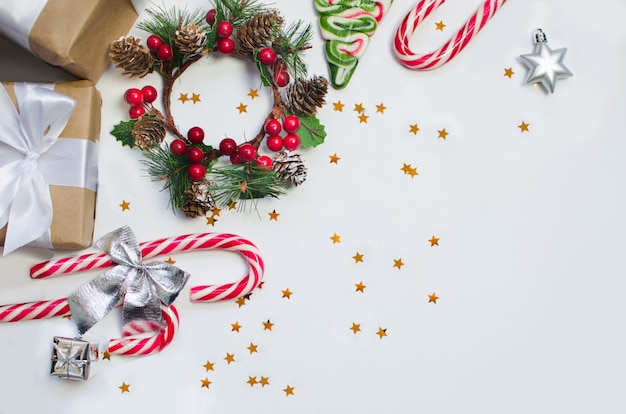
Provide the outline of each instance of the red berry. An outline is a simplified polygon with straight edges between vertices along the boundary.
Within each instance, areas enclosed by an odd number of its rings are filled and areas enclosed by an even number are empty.
[[[223,38],[227,38],[231,36],[233,32],[233,28],[232,23],[231,23],[227,21],[220,21],[217,26],[216,32],[218,37]]]
[[[202,142],[205,136],[205,134],[202,128],[195,126],[188,130],[187,137],[191,143],[198,144]]]
[[[265,125],[264,129],[267,134],[271,136],[276,135],[280,133],[282,129],[281,125],[279,121],[275,119],[270,119]]]
[[[203,179],[206,173],[206,169],[202,164],[196,163],[188,167],[188,175],[191,181],[199,181]]]
[[[219,52],[226,55],[230,54],[234,51],[235,47],[235,44],[233,40],[229,38],[223,38],[218,40],[217,44],[217,48]]]
[[[230,138],[225,138],[220,142],[219,147],[220,151],[225,155],[230,156],[236,153],[237,151],[237,145],[234,139]]]
[[[200,148],[196,147],[188,147],[186,151],[186,155],[187,159],[193,163],[198,163],[202,161],[204,157],[204,153],[203,152]]]
[[[270,157],[266,156],[260,156],[255,162],[257,166],[265,167],[265,168],[269,170],[271,167],[273,163],[272,159]]]
[[[231,163],[235,165],[240,164],[243,162],[237,153],[230,155],[230,159]]]
[[[253,145],[249,144],[244,144],[240,146],[237,153],[242,162],[249,162],[254,160],[257,156],[257,151],[255,147]]]
[[[129,110],[129,115],[131,119],[136,119],[140,117],[145,114],[145,109],[141,106],[132,106]]]
[[[215,23],[216,15],[216,9],[212,9],[208,11],[205,18],[207,23],[211,26]]]
[[[157,58],[163,61],[167,61],[171,60],[173,56],[173,52],[171,47],[167,44],[163,44],[158,48],[157,53]]]
[[[144,101],[150,103],[154,102],[157,98],[158,94],[156,88],[152,87],[154,86],[144,86],[141,90],[143,97]]]
[[[156,35],[152,35],[148,37],[147,42],[147,46],[150,51],[157,51],[159,48],[163,43],[162,39]]]
[[[280,136],[276,135],[275,136],[269,137],[267,140],[266,144],[268,148],[272,151],[276,152],[281,150],[283,146],[283,140]]]
[[[285,87],[288,83],[289,85],[290,77],[286,70],[282,70],[277,72],[276,72],[274,76],[274,81],[277,87]]]
[[[171,153],[178,156],[181,156],[186,153],[187,145],[184,141],[180,139],[176,139],[170,143],[170,149]]]
[[[299,136],[294,134],[291,134],[286,136],[283,140],[283,145],[287,150],[292,151],[297,149],[300,145],[300,140]]]
[[[285,131],[289,134],[295,134],[298,130],[300,127],[300,121],[298,117],[294,115],[291,115],[286,117],[283,121],[283,127]]]
[[[124,99],[129,105],[133,106],[137,106],[141,105],[144,101],[144,97],[141,90],[140,90],[136,88],[131,88],[126,91],[124,95]]]
[[[276,53],[273,49],[269,47],[265,47],[259,51],[258,57],[260,62],[266,65],[273,65],[277,58],[277,54]]]

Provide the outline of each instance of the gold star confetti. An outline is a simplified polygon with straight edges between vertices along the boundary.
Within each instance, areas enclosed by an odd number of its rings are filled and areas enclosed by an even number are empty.
[[[63,319],[71,320],[71,315],[65,315],[64,314]]]
[[[293,293],[288,288],[284,290],[282,290],[282,298],[285,298],[290,299],[290,297]]]
[[[430,295],[428,295],[429,300],[428,303],[432,303],[436,304],[439,298],[434,292]]]
[[[445,140],[448,134],[448,133],[445,128],[441,130],[438,130],[438,138],[444,139]]]
[[[246,299],[245,297],[240,297],[234,302],[238,304],[238,307],[241,307],[245,305]]]
[[[382,102],[380,103],[382,104],[376,105],[376,112],[379,113],[384,114],[384,112],[387,108],[387,106],[386,108]]]
[[[118,205],[121,207],[122,212],[128,210],[130,210],[130,202],[123,200],[121,204]]]
[[[518,126],[523,134],[523,132],[529,132],[529,128],[530,124],[526,123],[524,121]]]
[[[409,174],[409,172],[411,169],[411,165],[409,164],[403,163],[403,168],[402,166],[401,171],[403,171],[405,175]]]
[[[436,30],[441,31],[443,31],[446,25],[442,22],[444,21],[440,21],[440,22],[435,23],[436,27]]]
[[[261,376],[261,380],[260,378],[259,383],[262,387],[265,387],[266,385],[270,385],[269,381],[269,377],[267,377]]]
[[[255,344],[251,342],[249,346],[246,348],[248,349],[250,354],[257,353],[258,351],[258,345]]]
[[[217,221],[218,220],[214,217],[212,216],[210,217],[206,217],[206,225],[216,226],[215,225],[215,224]]]
[[[199,102],[201,102],[200,95],[198,94],[192,93],[192,98],[191,96],[190,100],[193,101],[194,105]]]
[[[359,120],[359,123],[366,123],[367,125],[367,119],[370,117],[363,113],[358,116]]]
[[[111,355],[108,351],[104,351],[102,354],[102,359],[105,360],[110,360]]]
[[[236,209],[237,207],[237,201],[231,201],[229,204],[228,208],[229,210]]]
[[[355,284],[356,288],[356,292],[360,292],[364,293],[364,290],[367,286],[362,283],[364,282],[360,281],[359,283]]]
[[[235,331],[239,333],[239,332],[242,327],[238,322],[237,320],[235,323],[231,324],[232,329],[231,330],[231,331]]]
[[[210,212],[212,213],[212,217],[216,217],[220,216],[221,212],[221,209],[217,207],[216,207]]]
[[[436,246],[434,245],[438,246],[438,244],[439,238],[437,238],[433,235],[429,241],[431,245],[431,247]]]
[[[376,334],[378,335],[380,339],[387,336],[387,329],[385,328],[379,327],[379,328]]]
[[[207,388],[207,390],[212,382],[207,377],[199,381],[201,381],[201,388]]]
[[[268,319],[267,321],[263,322],[264,328],[264,330],[267,330],[272,331],[272,329],[275,324],[273,323]]]
[[[166,260],[164,262],[169,264],[171,265],[173,265],[177,262],[174,260],[173,260],[171,256]]]
[[[513,68],[505,68],[504,71],[504,76],[508,77],[510,80],[514,73],[512,69]]]
[[[333,107],[334,111],[341,112],[343,111],[343,107],[345,106],[340,100],[334,103],[333,102]]]
[[[291,385],[287,385],[285,389],[283,389],[283,392],[285,392],[286,396],[293,395],[294,395],[294,392],[295,388],[290,386]]]
[[[352,326],[352,327],[348,329],[352,330],[355,335],[359,332],[361,331],[360,324],[354,323],[353,321]]]
[[[243,113],[247,113],[247,105],[244,105],[243,103],[239,103],[241,104],[237,107],[237,109],[239,112],[239,114]]]
[[[265,281],[261,281],[257,287],[258,289],[262,289],[264,284],[265,284]],[[248,296],[251,295],[250,293]]]
[[[364,255],[359,253],[360,252],[356,252],[355,256],[352,256],[352,257],[355,261],[355,263],[363,262]]]
[[[413,178],[417,175],[419,175],[416,167],[410,167],[408,170],[409,171],[405,174],[412,176],[410,177]]]
[[[207,360],[207,362],[202,366],[205,368],[205,372],[212,371],[214,370],[214,364]]]
[[[280,214],[276,212],[275,208],[273,211],[268,213],[270,217],[270,221],[278,221],[278,218]]]
[[[120,389],[122,394],[126,392],[130,392],[130,384],[126,384],[124,381],[118,388]]]
[[[335,233],[329,238],[332,240],[333,244],[340,243],[341,241],[341,236]]]
[[[401,257],[400,259],[394,259],[394,263],[393,267],[395,267],[399,269],[397,270],[401,270],[401,269],[404,264],[402,261]]]
[[[362,103],[359,103],[354,105],[354,111],[360,113],[364,112],[365,108],[363,107]]]
[[[417,133],[420,129],[417,124],[412,124],[411,123],[409,132],[415,135],[417,134]]]
[[[330,163],[338,164],[338,162],[341,158],[336,155],[338,154],[334,153],[333,155],[329,156],[330,160]]]
[[[255,375],[254,377],[250,376],[249,376],[249,380],[245,382],[248,384],[252,387],[258,383]]]
[[[253,101],[256,97],[259,97],[258,89],[254,89],[250,88],[248,95]]]
[[[229,365],[234,362],[235,362],[235,354],[232,354],[226,353],[226,357],[223,359],[227,361],[228,365]]]
[[[189,94],[186,94],[180,93],[180,95],[178,99],[180,101],[184,104],[189,100],[188,95]]]

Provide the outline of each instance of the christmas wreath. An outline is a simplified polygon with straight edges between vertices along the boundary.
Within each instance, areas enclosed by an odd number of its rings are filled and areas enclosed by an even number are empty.
[[[139,23],[138,28],[149,33],[145,47],[139,38],[128,36],[112,42],[109,53],[112,63],[130,77],[143,77],[155,71],[163,77],[162,111],[154,106],[158,93],[153,86],[128,89],[123,97],[130,106],[130,120],[119,122],[111,132],[123,145],[141,149],[146,159],[142,161],[153,180],[164,181],[164,189],[169,191],[171,207],[189,217],[204,216],[216,208],[231,207],[240,201],[254,200],[268,196],[279,197],[289,185],[299,185],[305,181],[307,172],[301,156],[295,152],[300,147],[314,147],[324,142],[326,132],[316,116],[317,109],[323,107],[328,89],[328,80],[320,76],[308,77],[303,52],[310,48],[312,28],[300,21],[287,27],[279,12],[253,0],[216,0],[212,9],[207,12],[160,8],[148,10],[149,18]],[[239,143],[231,137],[223,138],[216,147],[204,142],[204,129],[193,125],[185,135],[177,127],[171,109],[171,98],[174,82],[194,63],[212,52],[250,60],[259,71],[261,84],[272,91],[273,105],[253,138]],[[168,132],[174,137],[170,142],[165,141]],[[275,156],[260,155],[262,151],[268,151]]]

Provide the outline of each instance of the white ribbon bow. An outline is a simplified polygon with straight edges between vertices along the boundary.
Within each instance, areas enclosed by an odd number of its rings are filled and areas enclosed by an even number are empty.
[[[5,242],[4,255],[45,235],[51,225],[53,213],[49,184],[84,187],[96,190],[97,170],[89,172],[89,168],[97,168],[94,163],[95,151],[94,144],[85,139],[58,139],[69,120],[76,103],[73,99],[40,85],[21,83],[15,83],[15,90],[19,111],[15,107],[4,88],[0,84],[0,229],[8,224]]]

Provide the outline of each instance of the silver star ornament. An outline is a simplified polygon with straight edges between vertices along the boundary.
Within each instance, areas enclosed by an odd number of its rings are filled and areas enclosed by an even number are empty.
[[[573,76],[569,69],[563,63],[567,48],[563,48],[555,50],[550,49],[547,45],[547,40],[545,35],[541,29],[537,29],[534,33],[535,45],[535,49],[534,53],[520,56],[522,62],[528,67],[529,71],[526,81],[527,84],[533,84],[540,83],[549,93],[554,93],[556,82],[557,80],[567,78]]]

